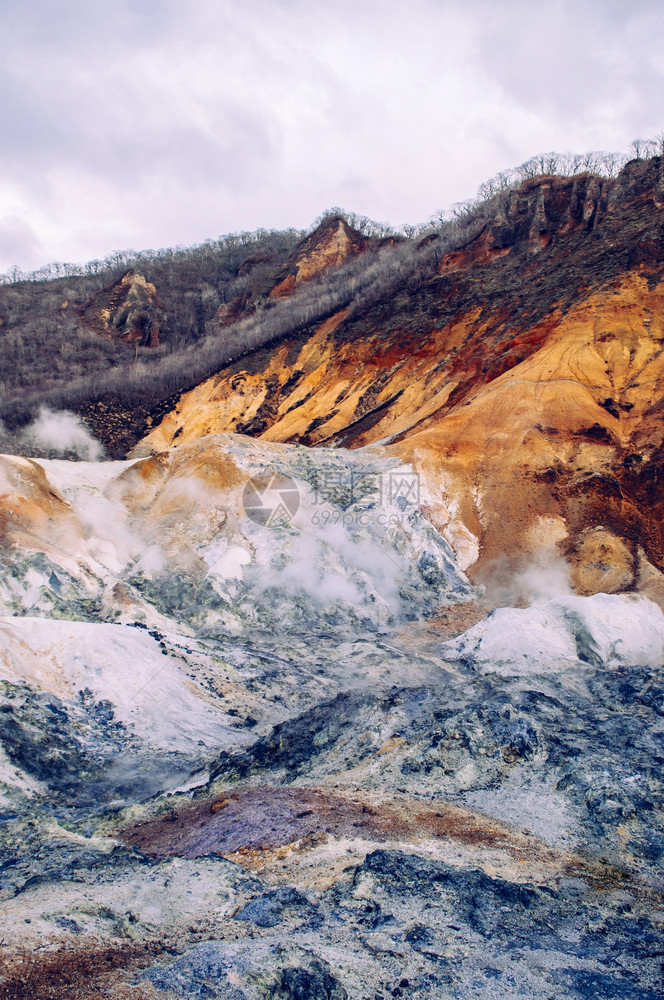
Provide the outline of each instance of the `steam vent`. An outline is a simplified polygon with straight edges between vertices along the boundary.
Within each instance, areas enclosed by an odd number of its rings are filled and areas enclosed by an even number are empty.
[[[187,250],[124,255],[48,280],[17,280],[0,286],[4,361],[10,374],[1,408],[0,523],[0,997],[54,1000],[268,1000],[655,1000],[662,996],[664,941],[664,157],[629,160],[614,174],[537,172],[513,178],[446,220],[404,235],[334,210],[309,231],[244,233]]]

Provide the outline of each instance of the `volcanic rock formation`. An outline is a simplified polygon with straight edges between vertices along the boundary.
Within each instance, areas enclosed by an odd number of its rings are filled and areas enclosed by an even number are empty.
[[[158,299],[155,286],[146,280],[143,276],[132,269],[127,272],[109,288],[97,294],[82,315],[85,324],[105,336],[116,337],[125,341],[136,342],[141,346],[154,347],[159,345],[160,332],[166,319],[166,315]]]
[[[281,267],[274,255],[265,251],[250,255],[242,263],[238,269],[238,278],[246,278],[246,286],[240,294],[221,304],[209,326],[213,331],[228,326],[266,304],[265,299],[274,300],[289,296],[295,288],[303,282],[308,282],[328,269],[341,264],[368,249],[372,241],[350,226],[341,215],[329,215],[312,232],[299,242]]]
[[[661,494],[664,314],[663,163],[657,160],[631,163],[615,181],[591,177],[541,178],[511,192],[468,246],[441,257],[435,273],[359,314],[352,306],[332,315],[322,323],[235,362],[186,395],[135,451],[143,454],[220,431],[237,431],[267,440],[353,448],[381,442],[420,472],[431,522],[447,535],[474,579],[491,584],[557,552],[568,560],[574,585],[583,594],[641,588],[662,597],[658,577],[664,567]]]
[[[313,233],[299,244],[291,256],[284,269],[277,279],[277,283],[270,293],[273,298],[289,294],[301,281],[308,281],[329,267],[341,264],[353,256],[366,250],[371,241],[349,225],[343,217],[338,215],[332,215],[325,218]]]
[[[277,282],[273,259],[246,262],[273,314],[327,293],[335,308],[235,361],[183,397],[125,461],[83,462],[3,456],[0,465],[0,994],[6,998],[279,1000],[639,998],[660,997],[664,928],[664,889],[662,520],[664,275],[662,162],[631,163],[619,178],[540,178],[500,197],[462,246],[365,243],[335,217],[299,247]],[[132,274],[97,305],[109,329],[136,329],[154,294]],[[340,307],[338,297],[360,275],[365,284]],[[372,298],[369,271],[391,290]]]

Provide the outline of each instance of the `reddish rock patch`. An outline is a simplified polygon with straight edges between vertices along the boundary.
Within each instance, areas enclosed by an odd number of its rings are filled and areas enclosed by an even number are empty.
[[[429,837],[451,839],[473,846],[496,846],[518,851],[520,857],[529,841],[488,819],[468,813],[456,807],[443,806],[439,811],[413,808],[413,802],[372,805],[313,788],[244,788],[214,799],[197,802],[161,815],[153,820],[124,828],[117,835],[122,841],[156,857],[178,856],[193,858],[209,854],[228,855],[245,850],[269,850],[321,834],[343,837],[359,837],[367,841],[410,840]]]
[[[156,995],[150,987],[123,982],[123,972],[133,972],[150,964],[154,956],[167,950],[165,944],[123,945],[103,945],[93,941],[84,946],[64,945],[56,951],[49,951],[41,954],[19,953],[0,955],[0,996],[5,1000],[92,1000],[102,1000],[111,996],[119,1000],[150,1000]]]

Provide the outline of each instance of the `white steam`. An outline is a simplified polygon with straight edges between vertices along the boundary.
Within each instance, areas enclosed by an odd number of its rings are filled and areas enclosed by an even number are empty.
[[[306,595],[322,607],[329,607],[340,602],[357,608],[368,604],[375,609],[377,601],[390,613],[400,613],[399,579],[406,571],[396,552],[389,551],[390,542],[387,536],[375,537],[357,530],[351,531],[341,524],[313,525],[298,517],[298,525],[302,530],[288,539],[282,551],[286,561],[261,567],[260,576],[256,581],[261,590],[272,588],[294,596]]]
[[[550,600],[572,596],[575,592],[571,584],[569,567],[567,563],[554,547],[547,546],[532,554],[527,562],[521,561],[516,568],[511,560],[505,556],[499,558],[488,567],[485,582],[487,595],[491,602],[499,606],[532,606],[542,604]]]
[[[28,444],[34,444],[38,448],[62,454],[74,453],[78,459],[88,461],[99,461],[103,456],[103,447],[90,433],[77,415],[68,411],[52,411],[46,407],[42,407],[36,420],[23,431],[22,436]]]
[[[145,540],[141,536],[131,525],[126,509],[102,495],[91,495],[79,490],[76,499],[76,513],[84,532],[89,556],[113,573],[120,574],[127,565],[139,558],[147,560],[152,560],[151,548],[146,548]]]
[[[339,548],[336,552],[326,544],[324,539],[299,535],[292,538],[287,552],[289,561],[281,569],[274,571],[272,577],[263,578],[263,585],[275,586],[291,594],[307,594],[324,606],[341,601],[357,605],[362,604],[362,596],[358,587],[350,578],[353,569],[340,558],[342,554]]]
[[[555,598],[572,596],[574,592],[571,584],[568,564],[559,554],[551,551],[547,551],[537,555],[531,562],[515,574],[513,581],[513,590],[529,605],[539,605]]]

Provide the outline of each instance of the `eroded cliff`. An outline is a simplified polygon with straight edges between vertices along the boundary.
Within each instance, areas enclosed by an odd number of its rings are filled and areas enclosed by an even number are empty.
[[[487,582],[551,551],[569,559],[575,588],[585,593],[653,586],[664,564],[659,487],[662,453],[663,236],[664,170],[658,159],[628,165],[618,179],[541,177],[498,199],[490,216],[464,247],[441,255],[432,272],[414,275],[391,296],[359,312],[352,304],[319,323],[240,359],[186,395],[135,451],[140,455],[221,431],[236,431],[272,441],[355,448],[379,442],[413,464],[422,476],[430,518],[448,536],[475,578]],[[429,269],[434,236],[425,241],[420,251]]]

